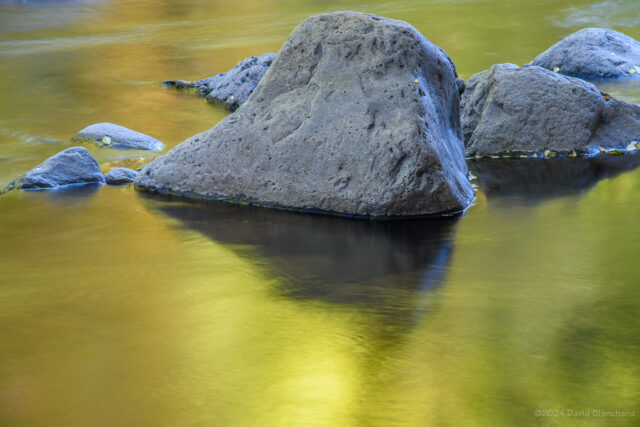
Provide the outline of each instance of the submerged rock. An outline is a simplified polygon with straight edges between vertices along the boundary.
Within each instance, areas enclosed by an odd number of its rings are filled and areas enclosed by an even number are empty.
[[[245,202],[310,211],[320,211],[368,217],[416,216],[460,211],[468,207],[475,194],[468,180],[460,126],[458,86],[454,64],[443,50],[431,43],[407,23],[356,12],[337,12],[311,17],[297,27],[286,41],[272,67],[246,103],[212,129],[189,139],[144,167],[135,182],[139,188],[168,193]]]
[[[128,149],[145,150],[160,151],[164,148],[164,144],[158,140],[150,136],[140,133],[119,125],[108,123],[98,123],[87,127],[76,134],[72,139],[72,143],[82,143],[89,142],[98,146],[119,149]]]
[[[97,161],[85,147],[72,147],[61,152],[49,158],[45,161],[11,183],[6,190],[19,189],[28,190],[47,189],[75,184],[101,184],[105,182],[105,179],[101,172]]]
[[[106,183],[110,185],[119,185],[132,183],[135,179],[138,174],[138,172],[128,168],[119,167],[111,170],[105,174]]]
[[[640,42],[622,33],[607,28],[585,28],[567,37],[554,45],[540,55],[531,64],[564,74],[577,77],[592,78],[627,77],[640,75]]]
[[[518,67],[512,64],[500,64],[469,78],[462,102],[462,122],[467,155],[525,155],[549,153],[574,153],[581,154],[598,152],[599,147],[624,148],[631,141],[640,139],[640,106],[625,103],[600,92],[592,84],[576,78],[568,77],[534,66]]]
[[[276,57],[276,53],[266,53],[259,56],[253,56],[246,58],[241,61],[229,71],[209,78],[194,82],[180,80],[163,82],[164,87],[174,87],[178,89],[197,89],[203,98],[204,96],[207,101],[214,103],[221,103],[231,110],[234,111],[247,100],[267,71]]]

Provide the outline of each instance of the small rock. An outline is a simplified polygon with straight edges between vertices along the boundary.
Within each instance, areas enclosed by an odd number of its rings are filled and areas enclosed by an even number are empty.
[[[164,87],[174,87],[178,89],[197,89],[203,98],[204,96],[207,101],[214,103],[222,103],[233,112],[247,100],[271,65],[276,57],[276,53],[266,53],[259,56],[253,56],[246,58],[241,61],[229,71],[209,78],[194,82],[180,80],[163,82]]]
[[[467,155],[528,154],[544,152],[546,156],[557,154],[580,154],[597,153],[600,147],[623,148],[632,140],[640,138],[640,106],[627,104],[614,98],[603,95],[595,86],[583,80],[566,76],[535,66],[518,67],[512,64],[499,64],[470,78],[462,100],[462,122]]]
[[[124,168],[123,167],[113,169],[105,174],[106,183],[110,185],[119,185],[132,183],[135,179],[138,173],[138,172],[128,168]]]
[[[72,143],[82,143],[89,142],[101,147],[106,147],[118,149],[129,149],[159,151],[163,150],[164,144],[158,140],[152,137],[115,124],[107,123],[99,123],[87,127],[76,134],[72,139]]]
[[[19,189],[27,190],[48,189],[75,184],[84,184],[95,183],[100,184],[105,183],[105,179],[100,170],[99,164],[86,148],[82,147],[72,147],[61,152],[49,158],[22,176],[13,181],[6,190]]]
[[[567,37],[554,45],[537,57],[531,65],[538,66],[564,74],[577,77],[590,78],[630,77],[637,73],[640,65],[640,42],[622,33],[607,28],[585,28]]]

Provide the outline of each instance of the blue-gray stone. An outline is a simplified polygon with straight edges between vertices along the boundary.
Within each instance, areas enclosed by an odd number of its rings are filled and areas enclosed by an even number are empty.
[[[579,77],[590,78],[635,77],[640,76],[640,42],[622,33],[607,28],[585,28],[563,39],[538,56],[531,64],[567,75]]]
[[[138,173],[138,172],[128,168],[124,168],[123,167],[113,169],[105,174],[106,183],[110,185],[119,185],[131,183],[134,181]]]
[[[162,82],[165,87],[174,87],[178,89],[189,88],[198,90],[202,97],[205,97],[207,101],[214,103],[221,103],[231,110],[234,111],[247,100],[271,65],[277,55],[274,53],[266,53],[259,56],[253,56],[246,58],[241,61],[229,71],[209,78],[194,82],[179,80]]]
[[[76,184],[100,184],[105,183],[105,178],[102,174],[98,163],[86,148],[82,147],[72,147],[61,152],[49,158],[45,161],[11,183],[6,190],[17,189],[30,190],[47,189]]]
[[[89,142],[101,147],[120,149],[132,149],[143,150],[160,151],[164,148],[164,144],[160,141],[152,137],[116,124],[106,123],[98,123],[87,127],[76,134],[72,139],[72,143],[84,143]]]

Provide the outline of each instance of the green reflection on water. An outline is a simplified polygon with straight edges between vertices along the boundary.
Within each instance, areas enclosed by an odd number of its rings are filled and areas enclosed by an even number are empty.
[[[426,425],[633,424],[634,419],[534,417],[535,409],[640,410],[639,250],[640,172],[636,170],[614,177],[578,172],[570,177],[553,175],[560,192],[532,199],[533,183],[514,188],[482,187],[476,204],[463,218],[445,223],[375,224],[230,206],[187,204],[139,195],[127,187],[55,193],[13,193],[0,197],[0,425]],[[526,63],[564,35],[605,18],[628,26],[616,28],[640,39],[640,14],[634,1],[401,1],[395,2],[185,1],[110,1],[46,7],[0,5],[0,186],[69,144],[70,136],[88,124],[109,120],[155,136],[171,147],[191,135],[209,128],[228,113],[188,95],[162,89],[157,83],[168,78],[196,79],[227,70],[245,56],[277,50],[295,24],[310,14],[325,10],[355,9],[407,20],[453,57],[463,78],[499,62]],[[121,163],[136,165],[149,159],[147,153],[122,154],[90,147],[105,169]],[[604,90],[634,102],[640,99],[638,85],[606,83]]]

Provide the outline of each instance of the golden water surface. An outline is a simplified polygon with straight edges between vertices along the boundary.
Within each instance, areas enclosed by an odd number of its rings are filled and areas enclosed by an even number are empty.
[[[556,162],[539,160],[529,175],[507,167],[499,181],[477,171],[478,199],[462,218],[378,223],[217,204],[196,204],[146,195],[127,187],[84,188],[54,192],[13,192],[0,196],[0,425],[7,426],[402,426],[638,425],[640,414],[640,174],[637,156],[611,165],[597,161]],[[167,79],[198,79],[226,71],[245,56],[278,50],[294,26],[308,16],[322,11],[352,9],[406,20],[450,54],[464,79],[498,62],[526,63],[557,40],[584,26],[608,26],[640,39],[640,3],[634,0],[589,1],[437,0],[364,1],[214,0],[0,1],[0,187],[52,155],[70,146],[70,139],[79,129],[96,122],[114,122],[154,136],[171,148],[189,136],[210,128],[229,113],[190,94],[163,89],[158,83]],[[89,147],[105,171],[119,164],[137,168],[154,155]],[[629,102],[640,102],[640,83],[603,83],[600,88]],[[636,411],[634,416],[586,416],[584,411]]]

